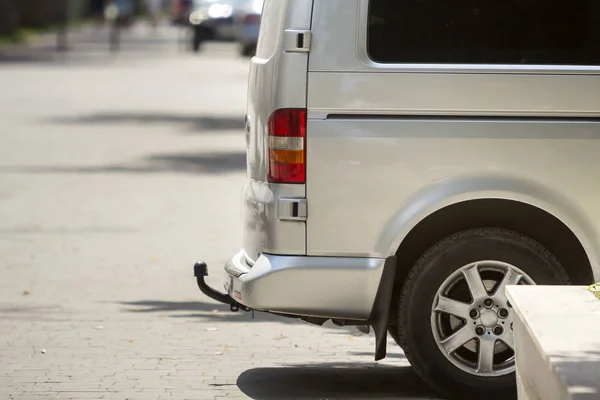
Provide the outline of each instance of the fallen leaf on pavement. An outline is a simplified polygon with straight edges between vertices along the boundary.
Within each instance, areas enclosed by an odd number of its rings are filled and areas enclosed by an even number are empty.
[[[127,340],[126,342],[131,344],[132,343],[135,341],[131,340]]]
[[[23,296],[27,296],[31,294],[31,292],[27,290],[24,290],[22,294]]]

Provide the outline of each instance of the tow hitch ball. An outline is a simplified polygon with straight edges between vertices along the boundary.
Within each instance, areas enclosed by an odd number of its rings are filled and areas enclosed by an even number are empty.
[[[221,303],[229,305],[232,312],[236,312],[241,309],[245,311],[251,311],[251,309],[238,303],[230,296],[228,294],[222,293],[210,287],[205,281],[205,277],[208,276],[208,271],[207,264],[203,262],[199,262],[194,265],[194,275],[196,278],[198,286],[201,292],[212,299]]]

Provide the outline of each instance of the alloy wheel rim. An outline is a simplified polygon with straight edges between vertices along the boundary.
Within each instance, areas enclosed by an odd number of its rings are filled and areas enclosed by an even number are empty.
[[[433,335],[440,351],[453,365],[470,374],[483,377],[494,377],[507,375],[515,371],[515,362],[513,324],[514,312],[506,296],[505,291],[507,285],[535,285],[534,281],[520,269],[508,263],[488,260],[471,263],[460,268],[445,279],[434,298],[431,311],[431,326]]]

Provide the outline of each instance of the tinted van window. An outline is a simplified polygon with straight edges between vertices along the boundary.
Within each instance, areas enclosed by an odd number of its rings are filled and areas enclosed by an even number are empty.
[[[600,0],[370,0],[368,24],[368,51],[372,60],[383,63],[442,63],[499,64],[537,64],[600,65]]]

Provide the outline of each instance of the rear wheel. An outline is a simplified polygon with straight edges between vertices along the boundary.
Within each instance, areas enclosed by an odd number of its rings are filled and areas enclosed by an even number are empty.
[[[504,399],[516,397],[513,326],[514,312],[505,295],[506,285],[557,284],[570,283],[566,273],[557,259],[543,246],[529,238],[514,232],[500,229],[489,228],[471,230],[459,233],[434,245],[412,268],[402,290],[399,303],[398,340],[415,371],[431,386],[444,395],[455,398],[474,396],[478,398]]]

